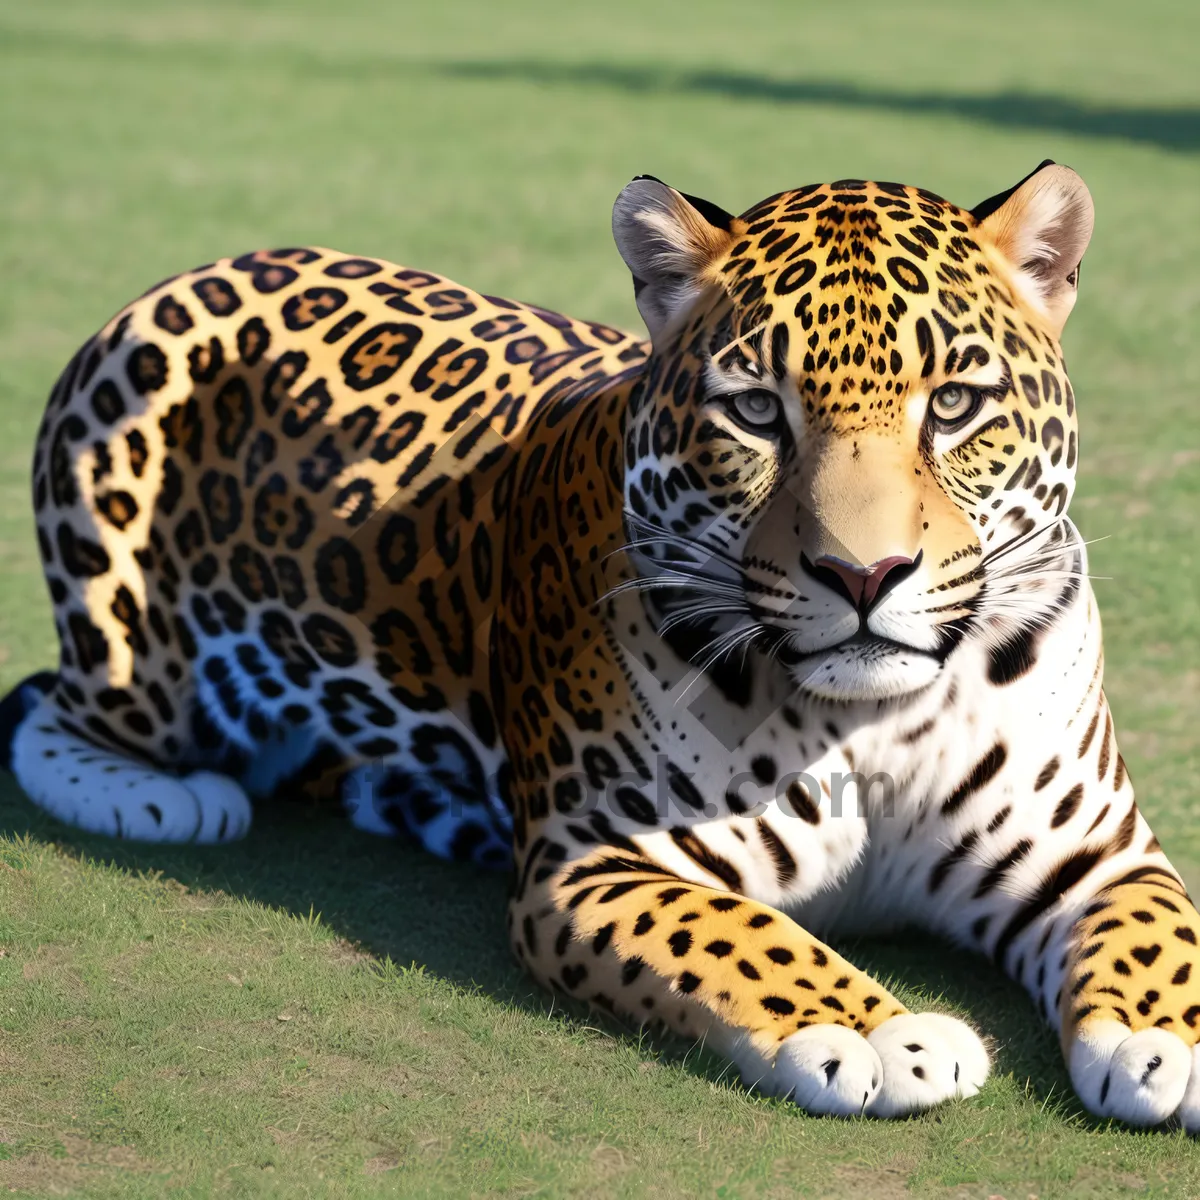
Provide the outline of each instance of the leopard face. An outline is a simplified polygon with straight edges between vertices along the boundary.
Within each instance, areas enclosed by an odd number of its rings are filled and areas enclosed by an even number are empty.
[[[1045,164],[1011,191],[967,212],[920,188],[849,180],[784,192],[735,217],[647,178],[634,181],[618,201],[613,224],[654,340],[654,352],[627,431],[625,492],[630,540],[666,631],[701,625],[714,652],[756,642],[786,661],[801,689],[833,699],[880,699],[909,694],[930,684],[963,638],[981,638],[992,648],[995,671],[1011,670],[1025,652],[1021,640],[1078,585],[1079,557],[1066,515],[1078,462],[1075,402],[1059,343],[1093,220],[1086,190],[1069,169]]]

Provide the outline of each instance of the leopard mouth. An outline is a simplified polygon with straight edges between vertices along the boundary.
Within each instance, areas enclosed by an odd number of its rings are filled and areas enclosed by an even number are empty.
[[[796,650],[778,655],[787,667],[797,688],[819,698],[840,702],[895,700],[921,691],[930,685],[942,670],[943,662],[940,654],[861,630],[837,644],[806,652]]]
[[[866,648],[889,649],[907,652],[926,653],[918,647],[876,634],[864,628],[860,628],[855,634],[830,648],[832,650],[847,650],[861,647]]]
[[[893,653],[920,656],[937,660],[942,656],[931,650],[876,634],[862,625],[855,633],[839,642],[811,650],[802,650],[788,643],[779,653],[779,660],[790,666],[801,665],[822,658],[845,653],[860,652],[858,657],[881,657]]]

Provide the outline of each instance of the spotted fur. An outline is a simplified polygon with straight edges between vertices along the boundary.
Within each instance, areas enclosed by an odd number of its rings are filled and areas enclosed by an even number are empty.
[[[1082,543],[1067,514],[1077,463],[1077,410],[1059,344],[1091,230],[1091,199],[1074,173],[1050,163],[973,211],[911,186],[848,180],[780,193],[737,217],[644,176],[618,197],[613,228],[652,341],[469,290],[429,273],[319,249],[285,249],[224,260],[158,285],[83,346],[54,388],[37,441],[33,486],[38,533],[62,648],[58,673],[29,680],[0,707],[7,757],[29,796],[68,822],[121,836],[226,841],[249,826],[249,797],[336,794],[364,829],[406,833],[437,853],[515,867],[509,922],[514,952],[546,986],[637,1021],[656,1020],[724,1048],[748,1080],[817,1112],[900,1115],[979,1088],[989,1061],[974,1031],[938,1014],[913,1014],[817,936],[913,923],[987,956],[1028,989],[1042,1018],[1060,1030],[1075,1084],[1092,1110],[1147,1125],[1174,1115],[1199,1126],[1197,913],[1137,808],[1102,689],[1102,641]]]

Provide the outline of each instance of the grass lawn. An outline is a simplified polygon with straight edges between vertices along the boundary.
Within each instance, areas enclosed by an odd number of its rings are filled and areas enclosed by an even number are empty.
[[[28,460],[46,391],[76,345],[125,301],[176,270],[259,246],[312,242],[434,268],[480,288],[632,327],[637,320],[628,279],[607,232],[611,201],[630,176],[647,171],[736,211],[787,185],[854,175],[919,183],[967,205],[1009,185],[1047,156],[1076,167],[1092,187],[1099,219],[1066,343],[1084,426],[1082,478],[1074,512],[1092,547],[1107,629],[1109,693],[1142,806],[1191,884],[1200,884],[1200,551],[1200,347],[1196,339],[1200,276],[1200,11],[1172,0],[1013,0],[991,8],[932,0],[832,3],[613,0],[592,6],[488,0],[192,3],[165,0],[0,0],[0,693],[57,654],[29,516]],[[1091,1120],[1071,1097],[1054,1042],[1022,994],[986,966],[920,940],[849,948],[912,1005],[938,1003],[970,1016],[996,1039],[996,1076],[977,1099],[899,1124],[818,1120],[746,1093],[697,1047],[627,1033],[541,996],[509,961],[502,918],[506,885],[283,808],[262,812],[249,839],[228,850],[115,846],[42,820],[4,775],[0,788],[0,1189],[27,1196],[719,1195],[1098,1197],[1200,1195],[1200,1150],[1177,1133],[1133,1133]]]

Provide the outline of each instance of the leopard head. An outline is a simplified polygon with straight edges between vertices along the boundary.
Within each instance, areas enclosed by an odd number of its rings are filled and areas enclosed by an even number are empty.
[[[1079,176],[1048,161],[1018,184],[972,210],[960,209],[925,189],[848,179],[779,193],[737,217],[648,176],[636,179],[617,197],[613,230],[654,345],[644,380],[630,400],[625,449],[626,526],[634,562],[663,632],[700,630],[705,654],[722,655],[755,643],[786,661],[799,688],[833,699],[887,699],[930,686],[963,639],[982,639],[998,655],[1041,627],[1079,584],[1081,549],[1066,516],[1078,458],[1075,401],[1059,345],[1093,223],[1092,199]]]

